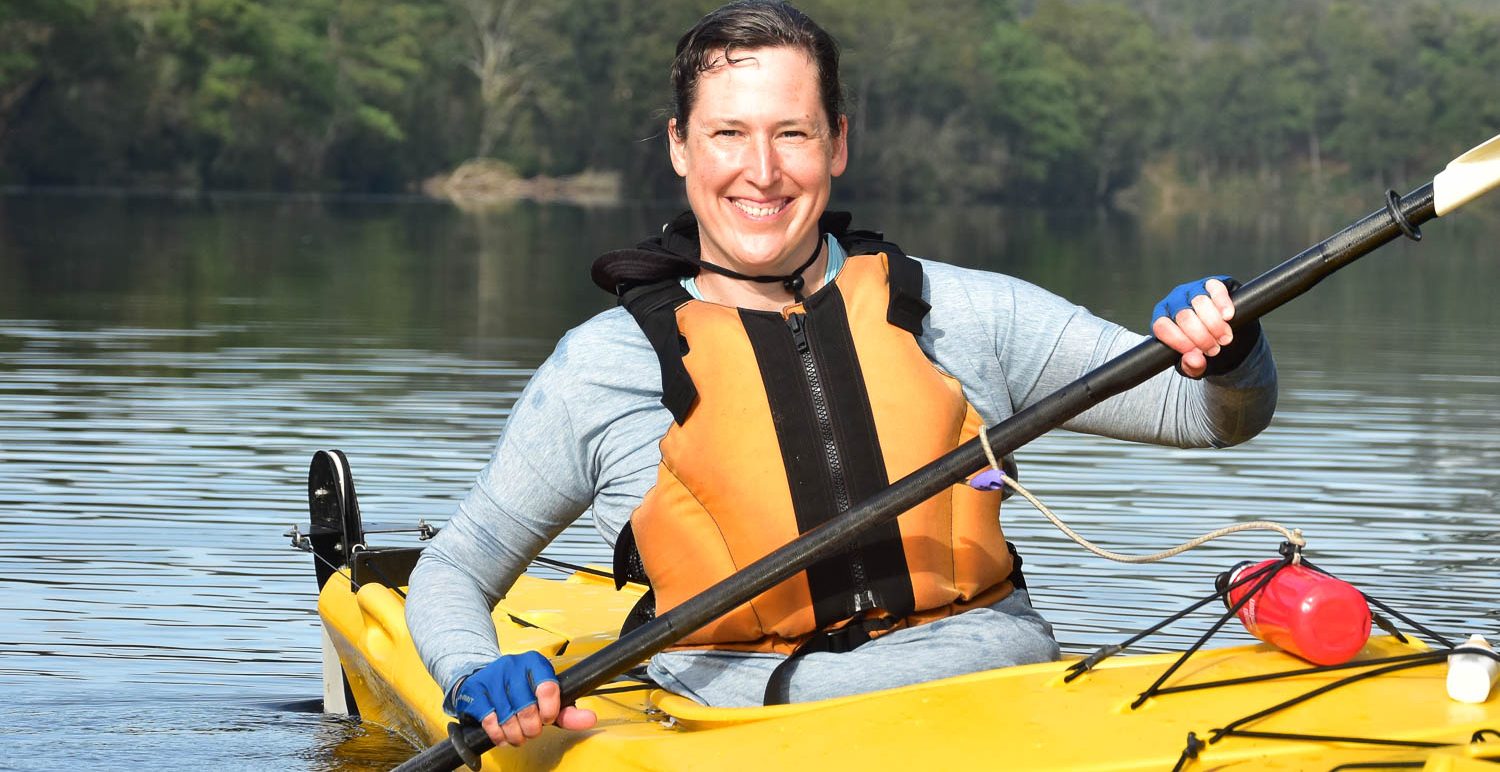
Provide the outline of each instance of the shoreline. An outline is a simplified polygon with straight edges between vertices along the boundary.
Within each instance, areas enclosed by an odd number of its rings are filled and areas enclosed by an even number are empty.
[[[522,200],[601,206],[620,204],[623,200],[620,172],[588,170],[576,174],[554,177],[542,175],[526,178],[520,177],[511,166],[499,160],[482,158],[464,162],[449,173],[434,175],[422,181],[418,187],[422,195],[432,199],[448,201],[461,208],[485,208]]]

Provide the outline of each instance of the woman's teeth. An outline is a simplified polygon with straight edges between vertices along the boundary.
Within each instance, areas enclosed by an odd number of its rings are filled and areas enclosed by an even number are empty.
[[[776,214],[786,205],[786,201],[773,205],[759,206],[740,201],[734,201],[735,206],[745,213],[755,217],[764,217]]]

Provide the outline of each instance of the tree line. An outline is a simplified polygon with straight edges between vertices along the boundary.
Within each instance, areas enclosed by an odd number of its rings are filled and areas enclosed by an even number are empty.
[[[475,156],[500,159],[524,175],[564,175],[590,170],[617,172],[633,196],[670,196],[677,190],[664,152],[667,73],[676,37],[714,4],[693,0],[5,0],[0,10],[0,184],[396,193]],[[1354,183],[1405,184],[1500,128],[1500,8],[1485,0],[939,0],[916,7],[906,0],[804,0],[799,5],[841,39],[851,124],[851,166],[839,193],[855,198],[913,202],[1106,202],[1150,171],[1205,189],[1233,180],[1270,187]]]

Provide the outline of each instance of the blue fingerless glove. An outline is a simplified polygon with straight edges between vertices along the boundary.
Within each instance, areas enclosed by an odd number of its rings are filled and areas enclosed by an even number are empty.
[[[1207,358],[1207,368],[1201,377],[1222,375],[1232,371],[1244,361],[1258,344],[1262,336],[1261,324],[1256,320],[1235,329],[1234,339],[1229,345],[1221,348],[1219,354]],[[1172,289],[1154,308],[1150,323],[1154,325],[1155,319],[1165,316],[1174,321],[1178,312],[1191,306],[1193,299],[1201,295],[1207,295],[1206,282],[1210,279],[1220,279],[1231,292],[1240,286],[1239,282],[1226,275],[1216,275],[1195,281],[1182,284]],[[1174,367],[1178,373],[1184,375],[1179,361]]]
[[[558,681],[555,672],[550,662],[539,653],[532,651],[521,654],[502,656],[468,676],[459,684],[454,701],[454,709],[459,718],[480,722],[493,711],[502,724],[523,709],[536,703],[535,688],[545,681]]]
[[[1206,284],[1209,279],[1218,279],[1232,288],[1232,279],[1226,275],[1215,275],[1179,285],[1168,292],[1166,296],[1155,305],[1148,323],[1148,330],[1154,324],[1155,320],[1164,316],[1174,321],[1178,312],[1192,307],[1192,302],[1196,297],[1209,295]]]

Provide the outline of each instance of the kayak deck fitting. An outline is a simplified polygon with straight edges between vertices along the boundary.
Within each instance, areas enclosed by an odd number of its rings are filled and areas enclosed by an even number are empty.
[[[1413,640],[1384,636],[1372,638],[1355,659],[1372,665],[1156,695],[1131,708],[1180,655],[1116,656],[1080,669],[1078,659],[1011,667],[830,700],[756,708],[709,708],[635,680],[617,679],[577,702],[599,714],[598,726],[582,733],[549,728],[522,748],[495,748],[482,755],[485,770],[630,769],[903,768],[907,767],[1084,770],[1421,768],[1431,770],[1494,769],[1485,759],[1500,756],[1500,699],[1477,705],[1454,702],[1445,692],[1446,654]],[[421,662],[405,626],[404,584],[421,548],[341,547],[364,544],[365,531],[343,455],[324,452],[314,459],[311,529],[292,538],[317,555],[323,584],[318,603],[334,673],[325,672],[328,710],[344,709],[423,745],[445,740],[451,720],[441,709],[443,695]],[[607,571],[589,567],[557,580],[524,574],[491,612],[503,653],[540,650],[560,672],[614,641],[627,613],[646,587],[632,584],[617,592]],[[1267,644],[1196,651],[1163,685],[1167,689],[1307,669],[1308,664]],[[1426,662],[1336,688],[1239,727],[1234,722],[1359,673],[1375,672],[1390,658],[1425,654]],[[1344,740],[1289,739],[1261,734],[1337,737]],[[1237,732],[1219,737],[1215,731],[1233,726]]]

